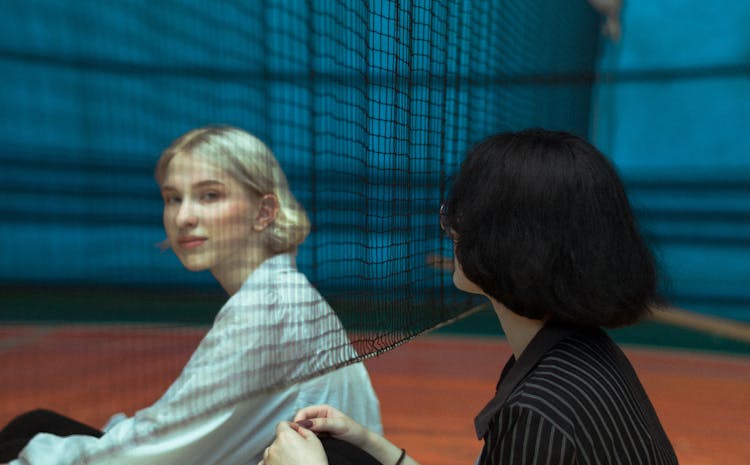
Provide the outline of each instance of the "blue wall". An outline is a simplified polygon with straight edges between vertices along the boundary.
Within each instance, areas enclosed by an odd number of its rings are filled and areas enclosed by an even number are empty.
[[[536,125],[551,126],[586,134],[589,120],[590,83],[563,77],[593,72],[598,18],[584,0],[565,5],[549,0],[502,4],[483,1],[266,1],[211,4],[199,1],[58,2],[54,0],[6,1],[0,23],[0,116],[0,191],[5,199],[0,206],[0,283],[12,284],[211,286],[210,275],[185,272],[170,252],[160,253],[155,245],[163,239],[160,199],[150,173],[160,151],[182,132],[212,122],[235,124],[255,133],[273,148],[289,176],[292,188],[310,212],[315,230],[300,252],[301,268],[322,288],[377,296],[388,288],[391,296],[419,299],[423,290],[451,287],[449,275],[426,264],[426,254],[450,251],[438,228],[437,212],[445,185],[469,142],[496,130]]]
[[[622,40],[618,43],[606,42],[599,66],[602,80],[598,85],[592,115],[592,138],[599,147],[611,156],[627,180],[633,202],[640,212],[641,222],[655,244],[665,276],[665,290],[675,303],[687,308],[750,321],[750,137],[750,8],[750,3],[736,0],[708,2],[677,0],[630,0],[624,3]]]
[[[338,292],[348,288],[366,297],[390,288],[394,295],[419,295],[422,288],[450,287],[449,276],[425,264],[425,254],[449,251],[438,230],[436,212],[446,183],[469,143],[492,131],[539,125],[589,134],[622,170],[639,217],[661,258],[665,293],[686,308],[750,320],[750,159],[745,135],[750,122],[748,70],[750,6],[727,0],[712,3],[632,0],[625,3],[622,40],[599,49],[598,18],[585,1],[528,0],[523,2],[457,1],[263,1],[213,5],[198,1],[57,2],[52,0],[6,1],[0,23],[0,117],[0,259],[0,285],[57,284],[69,285],[212,286],[208,273],[187,273],[172,254],[155,247],[163,238],[160,200],[151,173],[159,152],[177,136],[194,127],[215,122],[239,125],[265,139],[277,154],[297,195],[310,212],[316,229],[299,253],[301,266],[320,287]],[[598,51],[600,80],[592,101],[591,80]]]

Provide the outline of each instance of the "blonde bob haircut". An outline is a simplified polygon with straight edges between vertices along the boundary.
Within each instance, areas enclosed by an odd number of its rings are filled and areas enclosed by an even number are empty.
[[[176,155],[183,154],[201,158],[223,169],[242,184],[249,192],[261,196],[271,194],[277,198],[279,203],[279,212],[274,222],[265,229],[262,236],[266,246],[275,253],[282,253],[295,250],[298,245],[302,243],[310,232],[310,221],[304,209],[289,189],[287,179],[273,153],[260,139],[236,127],[220,125],[212,125],[191,130],[174,141],[162,154],[156,165],[155,176],[157,183],[162,187],[169,163]]]

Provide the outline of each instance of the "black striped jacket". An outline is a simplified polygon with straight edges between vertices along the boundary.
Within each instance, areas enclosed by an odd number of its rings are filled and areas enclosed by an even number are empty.
[[[479,462],[483,465],[554,465],[575,464],[670,465],[678,463],[674,451],[634,370],[624,354],[603,330],[577,328],[546,324],[532,340],[517,361],[512,356],[502,371],[496,395],[475,419],[477,435],[486,441]]]

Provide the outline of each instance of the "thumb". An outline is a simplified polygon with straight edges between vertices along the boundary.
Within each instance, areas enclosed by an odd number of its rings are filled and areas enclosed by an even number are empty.
[[[314,419],[302,420],[296,423],[301,427],[301,430],[307,429],[316,433],[329,433],[330,435],[339,437],[348,435],[352,429],[353,423],[345,418],[318,418]]]
[[[302,426],[295,422],[286,423],[289,428],[297,432],[301,436],[305,439],[309,439],[316,436],[314,432],[309,429]],[[279,428],[277,426],[277,433],[279,432]]]

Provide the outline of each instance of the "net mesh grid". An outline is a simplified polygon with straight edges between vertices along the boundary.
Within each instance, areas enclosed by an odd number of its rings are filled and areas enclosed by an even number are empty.
[[[492,132],[540,125],[586,135],[599,20],[587,2],[524,1],[289,1],[227,2],[216,8],[185,0],[154,5],[137,2],[69,4],[38,0],[10,3],[7,13],[21,29],[0,31],[0,70],[7,78],[0,92],[6,124],[0,129],[3,203],[1,233],[19,239],[0,269],[0,279],[7,287],[153,289],[216,289],[211,275],[187,273],[170,253],[160,254],[153,246],[164,238],[161,220],[162,203],[152,173],[159,152],[185,131],[214,121],[236,125],[258,136],[274,151],[288,177],[291,189],[308,211],[314,230],[299,250],[298,266],[335,309],[356,350],[355,356],[334,348],[326,366],[288,379],[265,373],[258,382],[212,408],[218,408],[392,349],[415,336],[448,323],[474,310],[479,301],[453,289],[451,275],[429,258],[452,255],[451,245],[438,226],[438,208],[469,144]],[[212,413],[196,408],[190,421]],[[218,307],[202,313],[209,324]],[[123,310],[122,319],[140,319]]]

